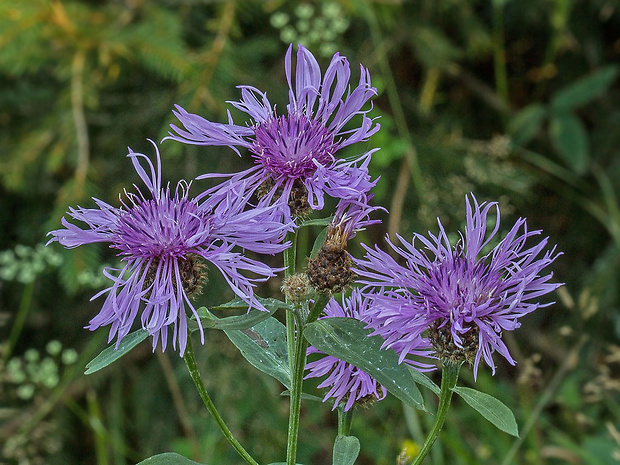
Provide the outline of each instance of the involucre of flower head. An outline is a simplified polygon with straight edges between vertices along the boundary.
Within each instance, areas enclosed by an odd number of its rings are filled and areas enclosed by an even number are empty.
[[[109,243],[110,248],[117,250],[125,265],[121,269],[105,268],[104,275],[112,281],[111,286],[92,297],[106,296],[101,311],[90,322],[88,329],[93,330],[102,326],[111,325],[109,341],[116,337],[118,344],[129,332],[138,315],[142,326],[153,336],[153,349],[161,341],[162,351],[167,347],[168,328],[172,327],[172,344],[183,355],[188,335],[186,309],[196,314],[192,299],[206,281],[205,262],[210,263],[220,271],[235,294],[253,307],[266,311],[252,293],[256,283],[267,279],[279,271],[243,255],[236,246],[256,252],[272,254],[284,250],[290,244],[282,244],[290,225],[282,224],[273,208],[258,208],[244,212],[248,194],[242,185],[217,199],[204,194],[192,199],[189,195],[190,184],[181,180],[173,191],[169,185],[162,186],[160,154],[155,143],[156,165],[147,156],[129,150],[128,156],[147,189],[144,194],[137,186],[135,194],[125,191],[119,208],[94,198],[97,208],[71,208],[68,213],[71,218],[85,224],[84,229],[62,218],[63,228],[49,232],[53,237],[49,242],[57,241],[67,248],[98,242]],[[252,278],[246,277],[245,272],[255,274]],[[200,326],[201,338],[204,343],[204,333]]]
[[[309,362],[305,367],[309,372],[304,379],[327,376],[328,377],[317,386],[321,388],[329,388],[322,401],[326,402],[329,398],[334,399],[333,411],[340,402],[345,402],[344,410],[348,411],[355,403],[363,403],[369,400],[381,400],[386,397],[387,391],[383,386],[378,385],[377,381],[364,371],[350,364],[330,355],[326,355],[315,361]],[[354,289],[350,298],[342,298],[341,303],[332,298],[328,303],[325,309],[325,318],[342,317],[354,318],[368,323],[369,314],[368,307],[370,301],[362,296],[358,289]],[[308,354],[323,353],[312,346],[308,348]]]
[[[292,76],[292,45],[286,54],[285,70],[289,88],[289,101],[286,114],[278,114],[264,93],[253,87],[241,86],[241,100],[230,104],[249,115],[247,125],[236,125],[229,114],[228,123],[215,123],[188,112],[177,105],[174,113],[184,128],[171,125],[172,131],[168,138],[188,144],[228,146],[239,154],[239,147],[247,149],[254,159],[255,166],[245,171],[232,175],[230,182],[222,185],[223,189],[245,179],[247,188],[261,197],[261,204],[276,204],[285,220],[303,215],[306,209],[323,209],[325,194],[338,199],[356,199],[375,185],[376,181],[371,181],[368,171],[368,165],[372,151],[364,154],[353,160],[336,159],[336,152],[343,147],[366,140],[381,127],[367,116],[368,110],[362,109],[377,90],[371,86],[369,72],[361,66],[359,84],[351,91],[349,85],[351,72],[348,61],[338,54],[334,55],[323,76],[316,58],[302,46],[298,48],[294,84]],[[358,126],[351,129],[345,127],[355,116],[362,120]],[[203,177],[214,177],[210,174]]]
[[[562,284],[550,283],[553,274],[542,272],[561,254],[547,248],[548,238],[534,239],[541,234],[540,230],[528,230],[525,218],[518,219],[507,235],[493,247],[491,243],[499,231],[499,209],[496,203],[478,203],[473,196],[466,199],[466,227],[458,242],[452,246],[439,220],[439,235],[426,237],[416,233],[411,243],[399,236],[402,248],[388,242],[396,254],[406,262],[403,266],[387,253],[377,248],[364,247],[367,253],[364,259],[355,260],[355,270],[361,278],[358,282],[375,291],[371,325],[386,341],[385,345],[394,348],[402,360],[406,357],[407,348],[423,334],[428,334],[439,358],[456,362],[473,361],[474,376],[482,359],[495,371],[492,354],[497,351],[511,364],[516,364],[502,340],[502,332],[514,330],[520,326],[519,318],[551,303],[541,304],[538,299],[558,288]],[[493,230],[487,232],[487,219],[489,211],[494,208],[498,219]]]

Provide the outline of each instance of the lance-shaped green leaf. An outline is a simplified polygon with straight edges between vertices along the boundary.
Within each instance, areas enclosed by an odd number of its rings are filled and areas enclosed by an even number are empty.
[[[129,334],[121,340],[117,350],[115,343],[105,349],[96,357],[86,365],[85,375],[89,375],[102,369],[114,362],[123,356],[148,337],[148,331],[142,328]]]
[[[316,402],[322,403],[323,402],[323,398],[321,397],[305,393],[302,392],[301,396],[303,400],[311,401]],[[290,392],[289,390],[285,390],[280,393],[280,396],[286,397],[290,397]]]
[[[463,400],[499,429],[513,436],[518,437],[518,427],[512,411],[504,404],[500,401],[492,396],[470,388],[456,386],[453,391],[463,398]]]
[[[540,127],[547,113],[545,108],[540,103],[533,103],[520,110],[511,120],[508,125],[508,132],[511,136],[514,144],[520,146],[526,146],[536,134]]]
[[[138,463],[137,465],[202,465],[197,462],[193,461],[175,453],[163,453],[146,459]]]
[[[422,397],[410,373],[406,363],[399,364],[397,354],[391,349],[381,349],[384,340],[379,336],[368,336],[372,331],[365,328],[366,324],[353,318],[325,318],[309,324],[304,333],[308,341],[317,349],[353,365],[366,372],[390,392],[404,402],[418,409],[425,410]]]
[[[357,437],[340,435],[336,438],[333,450],[333,465],[354,465],[360,451],[360,443]]]
[[[216,316],[204,306],[196,310],[203,328],[207,328],[223,330],[235,330],[248,329],[273,315],[279,309],[290,308],[290,304],[271,298],[267,299],[257,298],[268,311],[267,312],[255,309],[251,310],[245,314],[225,317],[221,318]],[[236,298],[225,304],[212,308],[212,310],[229,310],[248,309],[248,304],[239,298]],[[198,330],[198,326],[195,324],[191,327],[192,332]],[[192,319],[196,319],[193,315]]]
[[[590,75],[580,79],[574,82],[557,92],[551,102],[551,110],[558,113],[564,113],[570,110],[577,108],[590,102],[604,93],[613,82],[618,75],[619,67],[612,65],[600,69]]]
[[[326,239],[328,230],[328,227],[325,227],[319,234],[315,240],[310,256],[311,259],[315,258],[323,245]]]
[[[291,307],[290,305],[284,302],[274,298],[263,298],[255,296],[258,301],[270,311],[274,311],[278,309]],[[219,310],[242,309],[248,309],[248,304],[239,297],[235,297],[235,298],[228,302],[217,306],[212,307],[212,310]]]
[[[332,221],[333,217],[328,217],[326,218],[314,219],[303,221],[300,225],[300,227],[311,226],[326,226]]]
[[[434,393],[439,396],[440,392],[439,386],[432,381],[429,377],[418,371],[414,367],[408,366],[409,371],[411,375],[415,382],[429,389]]]
[[[563,158],[567,165],[573,169],[578,174],[584,174],[588,168],[589,160],[589,141],[587,131],[579,118],[572,114],[569,113],[555,116],[551,119],[549,128],[551,141],[558,154]]]
[[[286,327],[276,319],[271,317],[248,329],[236,330],[225,330],[226,335],[237,348],[248,362],[261,371],[275,378],[290,389],[291,381],[291,376],[288,359],[286,340]]]

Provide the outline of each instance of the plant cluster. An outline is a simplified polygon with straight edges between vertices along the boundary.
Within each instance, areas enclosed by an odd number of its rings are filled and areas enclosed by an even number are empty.
[[[259,464],[231,432],[214,404],[199,373],[190,334],[197,330],[204,345],[207,328],[222,329],[252,365],[282,382],[290,397],[286,464],[296,464],[304,378],[325,377],[318,388],[329,388],[322,401],[331,400],[338,411],[338,431],[333,450],[333,464],[354,464],[360,449],[359,439],[350,434],[353,408],[384,399],[388,391],[414,408],[426,410],[418,383],[440,397],[435,422],[413,464],[421,464],[440,434],[454,391],[501,430],[517,436],[516,422],[510,410],[494,397],[456,384],[462,364],[471,363],[476,378],[481,360],[495,372],[494,352],[515,364],[502,335],[520,327],[520,318],[546,305],[539,300],[559,287],[546,269],[560,254],[521,218],[499,239],[499,205],[477,201],[472,193],[466,200],[466,227],[452,243],[439,221],[439,235],[415,235],[411,243],[399,236],[402,248],[386,241],[401,263],[379,247],[364,246],[367,256],[358,259],[347,251],[347,244],[360,230],[379,221],[370,217],[380,208],[370,205],[378,179],[372,179],[367,169],[375,149],[345,160],[337,153],[344,147],[366,141],[381,128],[375,119],[368,116],[370,99],[377,94],[367,70],[361,65],[359,83],[352,87],[349,61],[336,52],[324,73],[312,53],[300,45],[294,61],[291,45],[284,60],[290,98],[284,112],[278,112],[265,93],[253,87],[240,86],[242,99],[231,104],[248,115],[245,124],[212,122],[177,105],[174,113],[182,126],[171,125],[170,140],[192,145],[229,147],[242,156],[240,149],[249,152],[255,166],[238,173],[205,173],[195,179],[224,179],[195,196],[190,196],[191,183],[180,181],[174,188],[165,180],[157,143],[155,160],[129,149],[128,157],[145,187],[123,192],[118,208],[95,198],[96,208],[71,208],[67,214],[78,224],[62,218],[62,228],[50,231],[51,239],[69,249],[102,241],[118,252],[123,267],[103,269],[111,284],[92,298],[105,298],[100,312],[90,322],[88,329],[110,326],[109,339],[117,342],[87,365],[87,375],[107,366],[151,335],[153,350],[171,345],[182,356],[207,410],[241,458],[250,464]],[[208,282],[207,263],[220,272],[236,298],[218,308],[247,308],[245,315],[218,318],[206,308],[196,308],[192,302]],[[303,271],[296,272],[297,231],[311,224],[325,224]],[[287,301],[258,297],[254,286],[280,273],[285,273],[282,289]],[[140,463],[189,464],[188,458],[166,452]],[[274,268],[246,253],[284,255],[284,268]],[[441,388],[422,373],[435,369],[435,359],[442,371]],[[495,210],[495,225],[488,231],[490,210]],[[315,212],[332,213],[323,220],[311,218]],[[325,206],[328,198],[337,202],[333,213]],[[325,355],[307,365],[307,354]],[[277,310],[284,311],[285,326],[275,317]],[[130,333],[137,319],[142,329]]]
[[[336,50],[353,64],[351,88],[357,85],[357,62],[368,68],[376,93],[362,109],[382,128],[366,140],[337,149],[336,159],[354,161],[373,149],[367,168],[374,196],[359,199],[361,204],[389,208],[369,212],[369,225],[341,248],[337,228],[323,251],[329,218],[348,206],[326,193],[322,212],[312,209],[298,180],[289,207],[307,214],[295,222],[295,274],[280,271],[266,280],[246,270],[254,296],[275,296],[277,300],[258,298],[280,323],[291,311],[281,306],[316,298],[315,286],[359,279],[329,300],[318,323],[348,316],[372,324],[363,314],[371,301],[357,293],[375,293],[387,270],[377,267],[378,279],[362,277],[354,260],[373,263],[374,244],[404,268],[454,252],[468,228],[462,199],[499,202],[502,223],[480,258],[501,242],[522,215],[530,227],[543,230],[564,254],[553,262],[554,281],[567,283],[541,302],[557,304],[519,319],[521,330],[502,330],[501,339],[516,367],[497,350],[492,354],[495,375],[482,354],[476,371],[461,368],[458,383],[495,396],[514,410],[520,438],[500,433],[457,395],[429,460],[438,465],[587,463],[609,465],[620,455],[617,342],[620,336],[620,182],[620,96],[618,85],[620,11],[610,0],[539,2],[535,0],[470,1],[466,0],[372,1],[351,2],[340,0],[197,2],[193,0],[115,1],[33,0],[0,4],[0,306],[1,380],[9,379],[8,361],[24,359],[31,348],[43,355],[51,339],[78,350],[78,361],[59,370],[60,381],[51,389],[36,385],[34,395],[26,400],[13,391],[22,385],[9,383],[0,402],[0,445],[13,445],[0,451],[0,462],[18,463],[127,465],[168,449],[202,463],[236,463],[240,460],[215,423],[208,420],[170,332],[166,352],[141,343],[119,362],[88,377],[82,368],[103,348],[108,331],[84,332],[108,296],[90,297],[113,284],[103,271],[118,278],[128,260],[108,241],[61,252],[57,243],[43,248],[45,232],[60,229],[59,220],[70,206],[94,209],[93,196],[118,209],[136,193],[134,182],[148,199],[149,191],[123,155],[128,144],[156,165],[157,156],[147,136],[158,142],[170,133],[170,123],[187,130],[170,110],[177,106],[208,121],[238,124],[260,121],[225,102],[239,100],[238,84],[248,84],[267,94],[277,117],[288,117],[285,51],[289,43],[302,44],[316,56],[323,76]],[[216,321],[248,312],[217,267],[190,254],[179,271],[188,282],[187,325],[204,382],[232,432],[260,464],[282,456],[287,444],[287,400],[278,396],[287,377],[274,368],[270,377],[244,361],[245,342],[270,341],[256,329],[215,331]],[[297,452],[299,464],[331,464],[338,425],[336,411],[355,396],[340,396],[345,388],[371,393],[367,408],[350,407],[355,416],[351,431],[362,443],[357,465],[408,464],[417,455],[436,418],[400,400],[357,359],[353,365],[309,343]],[[239,158],[226,146],[204,146],[166,141],[157,145],[163,167],[163,190],[169,181],[173,202],[178,181],[206,173],[238,174],[257,166],[253,150],[239,144]],[[452,334],[475,347],[477,337],[463,320],[460,326],[431,327],[426,333],[440,343],[419,349],[453,353]],[[274,270],[284,267],[282,252],[260,254],[234,246],[233,250]],[[227,179],[215,177],[192,181],[188,201]],[[320,268],[334,258],[350,270],[321,279]],[[415,304],[423,296],[403,291],[394,294],[394,303]],[[425,407],[434,413],[438,398],[430,389],[421,388]],[[377,326],[375,337],[393,336],[396,351],[403,335]],[[250,194],[251,205],[273,187],[271,179]],[[439,360],[407,355],[401,365],[413,360],[437,367]],[[487,211],[487,235],[495,229],[495,207]],[[287,352],[285,336],[272,345],[276,354]],[[439,385],[441,369],[421,372]],[[360,116],[346,123],[345,131],[361,126]],[[268,320],[270,334],[279,335],[282,327]],[[164,312],[155,304],[149,323]],[[474,269],[459,269],[462,276],[475,276]],[[426,254],[426,259],[407,250],[409,246]],[[158,288],[162,296],[175,296],[173,291]],[[202,345],[196,317],[206,335]],[[440,254],[425,249],[423,238]],[[410,278],[425,283],[414,269]],[[133,329],[142,325],[140,309]],[[155,282],[157,269],[144,279]],[[439,230],[438,216],[450,246]]]

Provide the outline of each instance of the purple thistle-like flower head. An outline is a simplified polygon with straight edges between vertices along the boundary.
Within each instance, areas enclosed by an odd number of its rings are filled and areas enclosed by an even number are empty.
[[[283,217],[288,221],[293,216],[303,215],[308,209],[323,209],[324,194],[341,199],[355,199],[372,188],[377,183],[369,178],[368,165],[372,151],[352,160],[336,159],[336,152],[343,147],[366,140],[381,127],[367,116],[368,110],[362,109],[377,90],[371,86],[369,72],[362,66],[358,85],[351,91],[349,87],[350,69],[348,61],[336,53],[323,76],[315,57],[301,45],[298,49],[294,84],[292,77],[292,45],[286,55],[285,68],[289,89],[289,101],[286,114],[279,116],[265,94],[254,87],[241,86],[241,100],[230,104],[249,115],[248,126],[235,125],[230,114],[228,124],[210,122],[177,106],[174,113],[183,126],[171,125],[172,131],[168,138],[187,144],[229,146],[239,154],[238,146],[247,149],[255,160],[255,167],[232,176],[231,183],[226,183],[223,188],[245,179],[246,187],[261,196],[261,203],[276,203]],[[356,116],[361,117],[361,124],[353,129],[345,129],[345,125]]]
[[[378,385],[377,381],[364,371],[350,364],[330,355],[326,355],[315,361],[309,362],[305,367],[309,372],[304,379],[328,376],[325,380],[318,385],[319,388],[329,388],[323,399],[325,403],[329,398],[334,399],[333,411],[339,403],[346,400],[344,410],[348,411],[356,402],[361,403],[367,400],[381,400],[386,397],[387,391],[383,386]],[[350,298],[342,298],[341,303],[332,298],[328,303],[325,309],[326,316],[321,318],[345,317],[352,318],[368,323],[370,299],[363,297],[359,289],[354,289]],[[308,350],[308,354],[323,353],[312,346]]]
[[[189,184],[181,180],[173,192],[169,185],[162,187],[160,154],[154,144],[157,154],[155,167],[145,155],[129,151],[129,158],[149,192],[144,194],[136,187],[137,193],[126,192],[120,207],[114,207],[98,199],[94,199],[98,208],[71,208],[68,213],[73,219],[86,224],[84,229],[62,218],[64,228],[50,232],[52,239],[69,248],[96,242],[110,243],[110,248],[117,250],[125,265],[120,269],[105,268],[104,273],[113,284],[93,297],[106,296],[102,309],[90,322],[88,329],[93,330],[104,325],[111,325],[109,342],[116,336],[118,343],[128,334],[139,312],[141,324],[153,337],[153,349],[161,339],[162,351],[167,345],[169,325],[173,330],[173,347],[184,353],[188,337],[186,309],[197,315],[191,299],[200,289],[206,278],[204,261],[218,268],[234,292],[252,307],[265,310],[252,293],[255,283],[275,275],[275,270],[234,250],[238,246],[255,252],[272,254],[284,250],[289,245],[282,243],[289,226],[284,225],[274,215],[273,209],[258,208],[248,212],[244,211],[245,200],[242,185],[239,192],[230,191],[228,197],[215,199],[202,195],[198,198],[189,198]],[[257,274],[252,278],[245,277],[244,272]],[[147,170],[140,163],[146,160]],[[203,343],[204,334],[200,326]]]
[[[438,236],[425,237],[416,233],[411,243],[399,236],[402,248],[388,242],[396,254],[406,261],[405,267],[401,265],[388,254],[377,247],[373,249],[365,246],[367,252],[364,259],[354,260],[361,283],[377,290],[371,325],[386,341],[385,345],[394,348],[404,359],[407,347],[426,331],[438,356],[443,359],[473,362],[475,376],[482,358],[495,371],[492,354],[497,351],[511,364],[516,364],[502,340],[502,332],[514,330],[520,326],[519,318],[551,303],[541,304],[537,300],[562,285],[549,282],[554,274],[542,272],[561,254],[547,249],[548,237],[532,243],[541,230],[529,231],[525,219],[520,218],[502,240],[493,247],[491,243],[499,231],[499,209],[496,203],[478,203],[473,196],[467,200],[466,229],[456,245],[451,244],[440,221]],[[495,207],[497,220],[493,231],[487,233],[487,219],[489,211]],[[423,249],[416,247],[416,239],[422,244]]]

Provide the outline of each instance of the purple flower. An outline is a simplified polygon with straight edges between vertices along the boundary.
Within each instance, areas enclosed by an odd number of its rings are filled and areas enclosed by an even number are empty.
[[[129,332],[139,312],[141,324],[153,337],[153,350],[161,339],[162,351],[166,348],[168,337],[168,325],[173,327],[173,347],[184,353],[188,335],[186,309],[197,315],[191,299],[200,289],[206,278],[204,260],[219,269],[235,294],[255,308],[266,310],[252,294],[255,283],[268,279],[277,271],[234,250],[236,246],[259,253],[277,253],[288,247],[282,242],[288,228],[275,218],[273,209],[258,209],[243,211],[246,200],[242,185],[237,193],[230,189],[229,197],[214,199],[204,195],[194,198],[189,197],[190,184],[180,181],[172,192],[169,184],[163,189],[161,178],[161,162],[158,147],[154,144],[157,154],[156,168],[146,156],[129,150],[128,156],[148,191],[145,195],[136,187],[137,193],[126,192],[118,208],[94,198],[97,208],[71,208],[68,215],[86,224],[85,230],[62,218],[64,228],[49,232],[53,237],[50,242],[56,241],[70,249],[87,243],[105,242],[118,252],[124,263],[122,269],[106,268],[103,273],[113,282],[111,286],[92,297],[107,296],[100,312],[89,323],[88,330],[111,324],[109,342],[116,336],[118,344]],[[205,334],[198,319],[203,344]],[[246,277],[243,272],[256,274],[253,278]],[[147,170],[141,164],[140,159],[146,160]]]
[[[554,248],[547,250],[548,237],[532,244],[532,239],[542,233],[528,230],[525,219],[520,218],[504,238],[493,246],[492,242],[499,229],[499,209],[496,203],[478,203],[472,194],[471,199],[466,199],[467,217],[465,232],[455,246],[451,244],[440,221],[438,236],[429,233],[429,239],[416,233],[411,244],[399,236],[403,249],[388,242],[396,254],[405,260],[405,266],[401,265],[386,252],[364,246],[367,252],[364,259],[355,260],[356,272],[363,278],[359,282],[377,290],[374,301],[371,325],[385,340],[385,346],[394,348],[403,361],[409,347],[424,333],[428,334],[438,357],[455,361],[473,361],[475,376],[482,358],[495,371],[492,355],[497,350],[511,365],[515,363],[502,339],[502,331],[512,331],[520,326],[519,318],[551,303],[541,304],[536,300],[562,285],[549,282],[553,273],[541,274],[559,255]],[[487,234],[487,215],[494,206],[496,210],[497,220],[493,230]],[[423,248],[416,248],[416,239],[422,244]]]
[[[328,228],[332,235],[338,235],[344,244],[354,237],[358,232],[362,231],[368,226],[382,222],[378,219],[370,219],[369,215],[375,211],[381,210],[387,212],[385,208],[377,206],[371,206],[369,202],[374,195],[370,193],[361,195],[356,199],[351,199],[341,200],[338,204],[335,211],[334,216]]]
[[[309,363],[305,367],[309,372],[304,379],[322,377],[328,375],[326,379],[317,387],[322,388],[330,388],[323,399],[324,403],[330,398],[335,399],[332,411],[336,408],[341,401],[346,400],[344,410],[348,411],[356,402],[363,402],[367,399],[380,400],[386,397],[387,391],[383,386],[377,384],[376,380],[362,370],[333,356],[327,355],[317,360]],[[368,322],[369,315],[369,299],[364,298],[358,288],[354,289],[350,298],[342,298],[342,305],[332,298],[328,303],[325,309],[326,316],[321,318],[340,317],[346,317]],[[308,354],[321,352],[312,346],[308,348]]]
[[[340,199],[355,199],[372,188],[376,182],[369,179],[368,166],[372,151],[351,160],[337,159],[334,154],[341,148],[367,139],[380,129],[362,108],[377,91],[371,86],[369,72],[362,66],[359,84],[351,91],[349,87],[350,69],[347,59],[336,54],[322,77],[316,58],[300,45],[297,53],[295,87],[292,82],[292,45],[286,55],[285,68],[289,89],[289,102],[286,115],[279,115],[264,93],[251,86],[240,86],[242,99],[238,102],[230,102],[234,107],[246,113],[251,118],[247,125],[234,124],[231,115],[227,124],[211,122],[197,115],[189,113],[177,105],[174,113],[184,128],[171,125],[173,131],[168,138],[187,144],[228,146],[239,154],[238,146],[250,150],[256,166],[232,176],[230,185],[245,179],[247,189],[258,194],[262,204],[276,203],[286,221],[303,214],[310,209],[321,210],[324,204],[324,194]],[[361,125],[352,129],[344,129],[348,122],[358,114],[361,118]],[[214,177],[210,174],[203,177]]]

